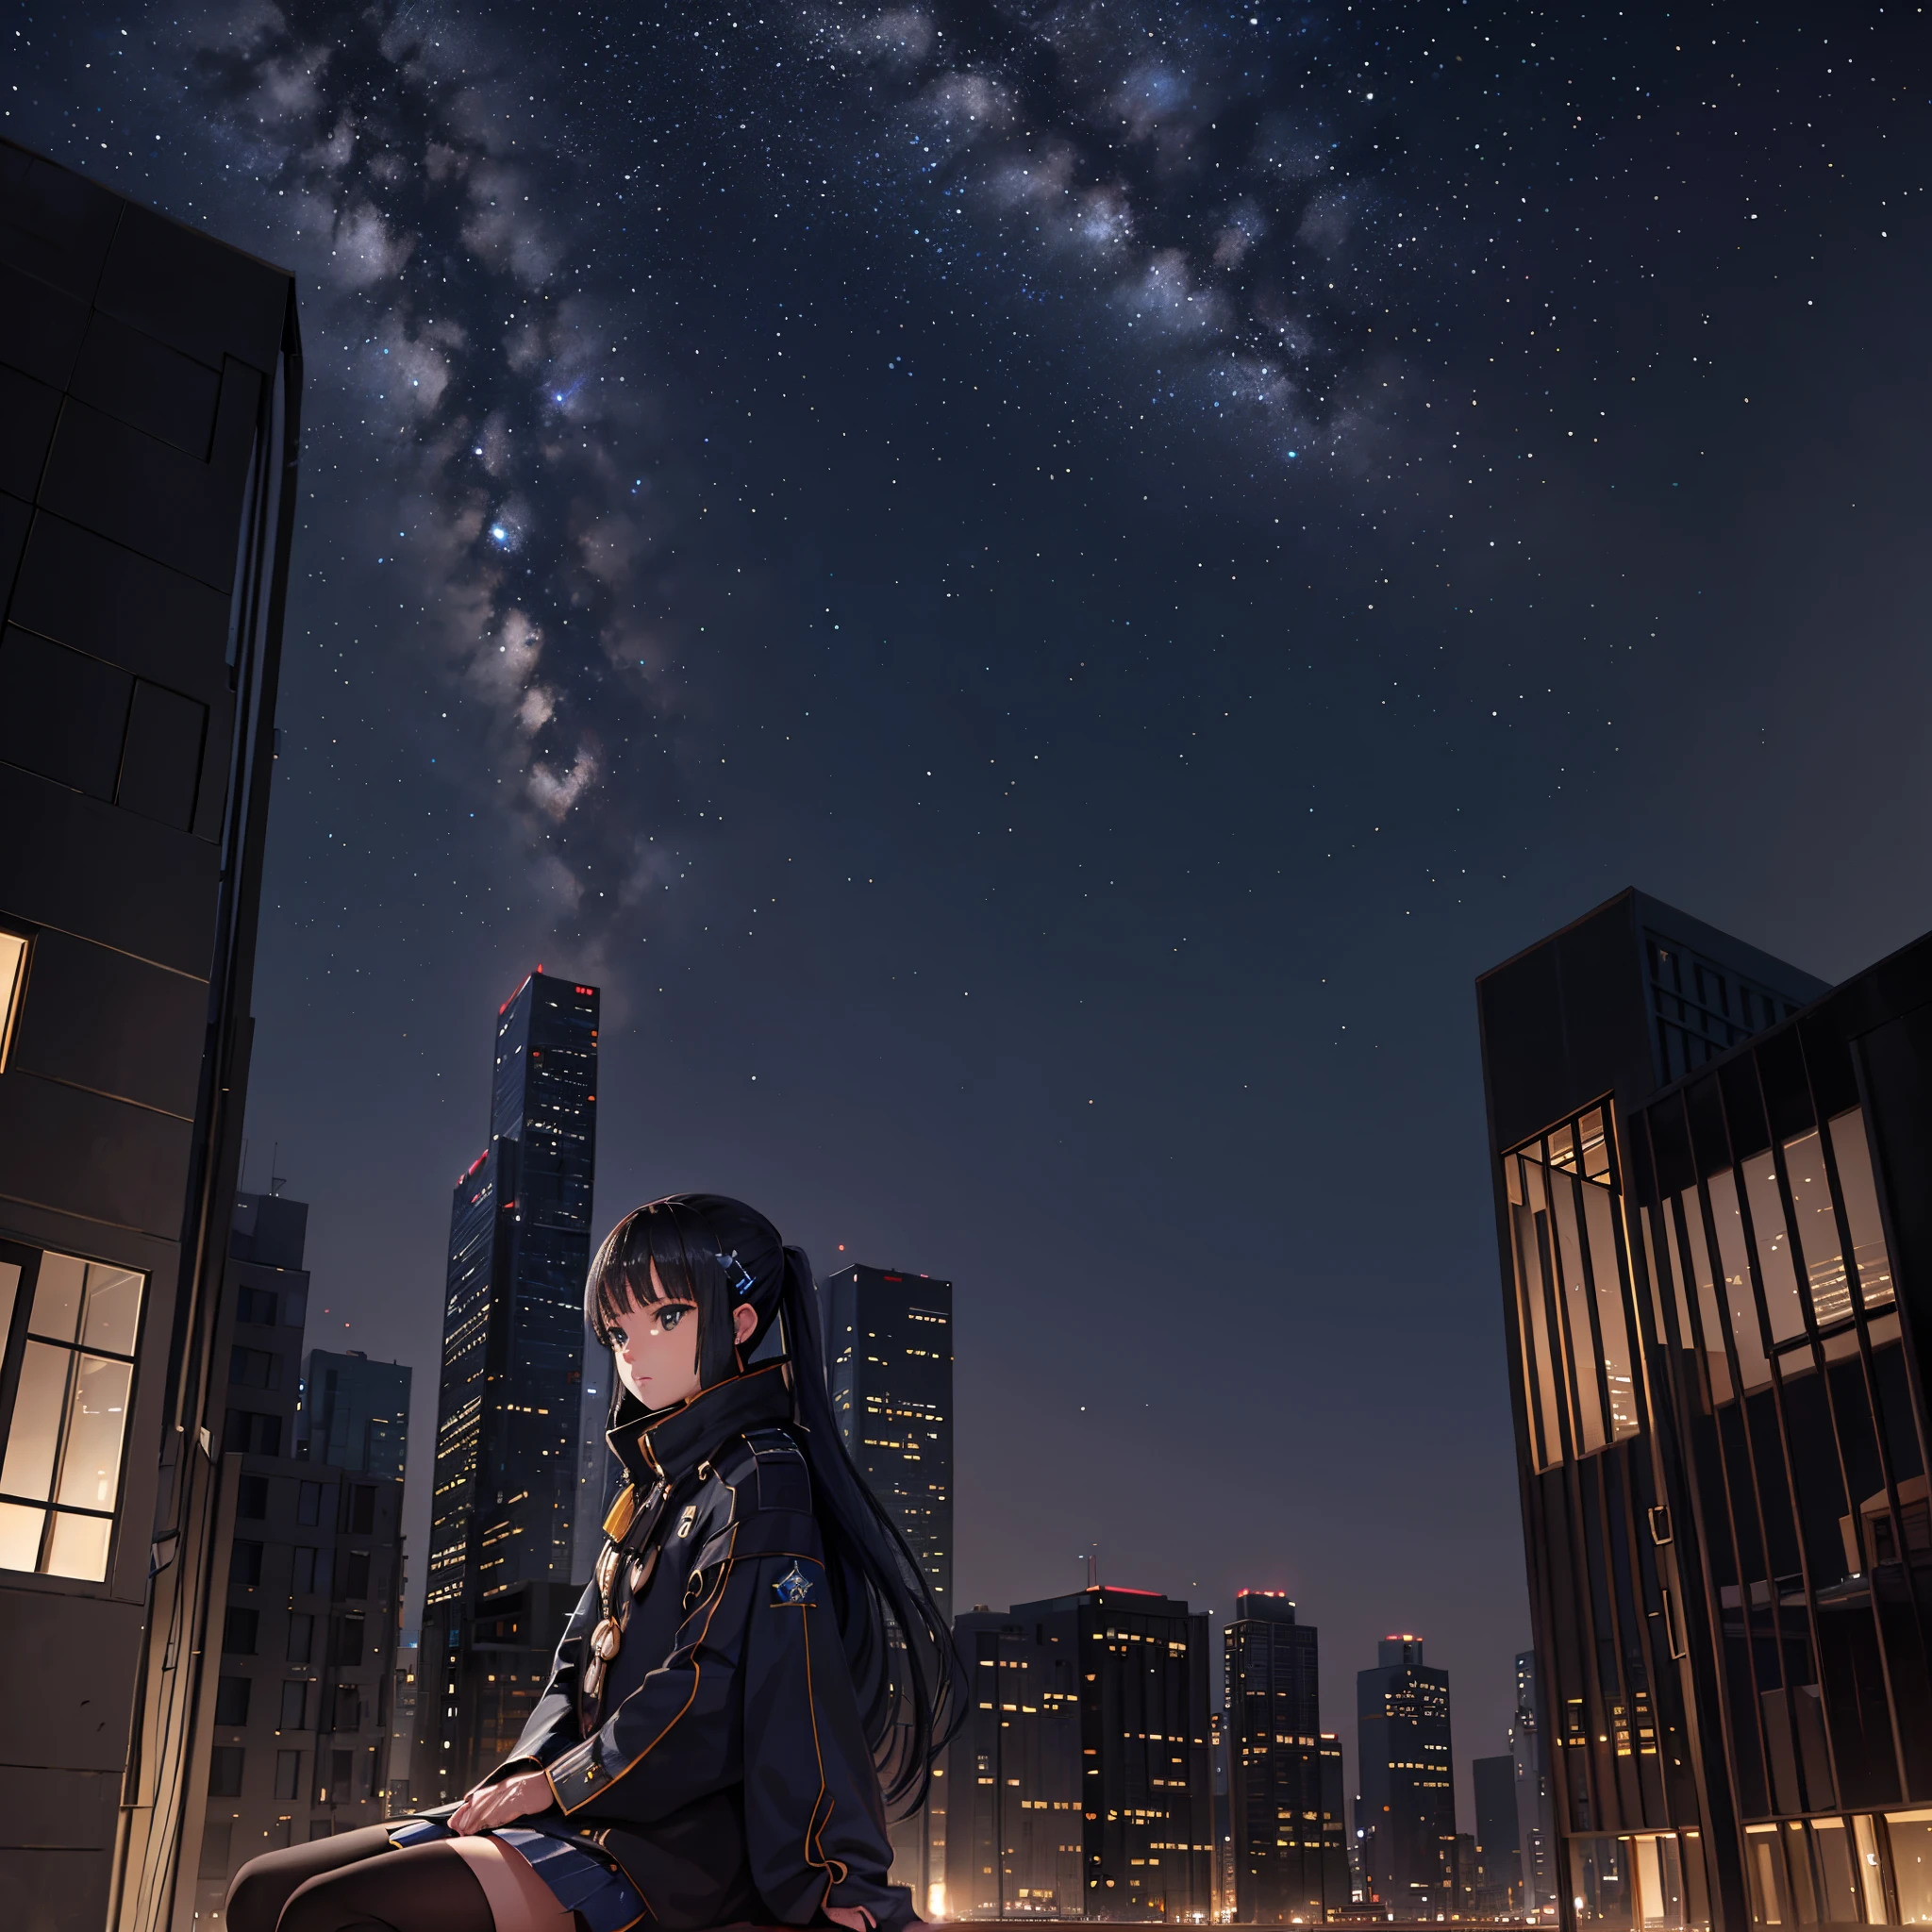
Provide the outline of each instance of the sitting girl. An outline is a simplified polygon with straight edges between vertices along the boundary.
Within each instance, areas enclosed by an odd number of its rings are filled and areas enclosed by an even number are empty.
[[[585,1319],[616,1361],[609,1443],[629,1479],[606,1521],[606,1545],[515,1751],[453,1807],[258,1857],[236,1876],[226,1907],[230,1932],[617,1932],[645,1921],[673,1932],[746,1922],[899,1932],[917,1920],[907,1890],[888,1884],[887,1804],[912,1810],[924,1800],[931,1758],[959,1720],[961,1682],[946,1625],[905,1542],[844,1455],[829,1402],[809,1264],[761,1215],[725,1197],[682,1194],[637,1209],[610,1233],[589,1272]]]

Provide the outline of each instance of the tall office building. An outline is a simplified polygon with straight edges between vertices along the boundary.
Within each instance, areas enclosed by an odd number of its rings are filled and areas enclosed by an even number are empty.
[[[399,1482],[406,1473],[411,1371],[397,1364],[371,1361],[361,1350],[338,1353],[314,1349],[305,1359],[302,1377],[303,1398],[296,1419],[297,1453],[317,1461]]]
[[[1209,1724],[1214,1855],[1211,1870],[1212,1916],[1216,1924],[1226,1922],[1233,1918],[1236,1890],[1227,1730],[1223,1709],[1210,1710]]]
[[[831,1402],[847,1453],[908,1541],[943,1615],[952,1616],[953,1304],[950,1281],[855,1264],[821,1284]],[[934,1891],[946,1869],[947,1779],[943,1765],[937,1767],[927,1804],[919,1815],[891,1823],[892,1880],[909,1886],[922,1907],[941,1908]]]
[[[410,1816],[413,1807],[412,1761],[417,1726],[417,1665],[421,1638],[399,1641],[396,1646],[391,1706],[391,1724],[387,1785],[387,1816],[393,1817]]]
[[[1294,1603],[1279,1592],[1245,1591],[1238,1594],[1235,1619],[1224,1632],[1224,1692],[1229,1755],[1229,1803],[1235,1880],[1233,1919],[1240,1924],[1318,1924],[1349,1897],[1339,1740],[1320,1731],[1317,1630],[1296,1621]]]
[[[610,1400],[614,1374],[612,1356],[587,1335],[577,1431],[576,1493],[573,1532],[572,1582],[580,1586],[590,1581],[604,1542],[603,1525],[623,1479],[622,1465],[610,1452],[608,1441]]]
[[[952,1616],[953,1309],[951,1282],[915,1274],[855,1265],[827,1278],[821,1290],[827,1325],[827,1358],[833,1406],[849,1456],[903,1532],[944,1614]]]
[[[1924,1337],[1932,1311],[1925,1066],[1932,1061],[1932,941],[1923,941],[1833,989],[1641,895],[1627,891],[1478,981],[1491,1141],[1541,1709],[1558,1847],[1557,1894],[1565,1925],[1642,1926],[1932,1923],[1932,1537],[1928,1524]]]
[[[227,1879],[255,1854],[375,1824],[386,1814],[392,1729],[392,1673],[402,1602],[401,1471],[319,1459],[295,1430],[308,1277],[302,1264],[308,1207],[282,1196],[242,1193],[236,1198],[228,1287],[217,1350],[225,1405],[220,1453],[235,1473],[235,1506],[226,1549],[217,1548],[214,1566],[225,1582],[212,1706],[197,1710],[186,1758],[207,1763],[193,1906],[196,1924],[220,1927]],[[405,1409],[408,1370],[390,1370],[402,1378]]]
[[[1508,1735],[1515,1784],[1524,1912],[1530,1917],[1554,1917],[1557,1900],[1557,1837],[1540,1709],[1535,1651],[1517,1653],[1514,1663],[1516,1700]]]
[[[1380,1640],[1377,1666],[1357,1673],[1358,1801],[1367,1889],[1371,1899],[1404,1918],[1432,1918],[1450,1909],[1454,1889],[1456,1827],[1452,1766],[1450,1691],[1447,1672],[1424,1663],[1423,1639],[1404,1633]]]
[[[1212,1909],[1213,1807],[1208,1700],[1208,1618],[1158,1593],[1097,1586],[1074,1595],[1014,1607],[1005,1614],[979,1609],[955,1619],[955,1635],[970,1683],[966,1723],[952,1743],[946,1876],[948,1916],[1188,1922],[1205,1921]]]
[[[1471,1766],[1475,1814],[1474,1850],[1476,1870],[1472,1904],[1480,1917],[1515,1916],[1521,1908],[1523,1888],[1515,1759],[1508,1753],[1474,1759]]]
[[[573,1590],[585,1331],[581,1303],[589,1263],[593,1176],[598,991],[545,974],[540,966],[500,1008],[496,1032],[490,1144],[456,1185],[451,1220],[430,1549],[418,1676],[418,1733],[410,1777],[419,1804],[455,1797],[507,1753],[533,1704],[576,1592]]]
[[[294,488],[301,358],[291,276],[0,140],[0,1782],[8,1794],[0,1884],[13,1924],[149,1928],[173,1916],[192,1894],[208,1766],[180,1760],[208,1660],[208,1618],[220,1608],[209,1547],[231,1474],[219,1457],[225,1382],[210,1367],[248,1077],[250,998]]]

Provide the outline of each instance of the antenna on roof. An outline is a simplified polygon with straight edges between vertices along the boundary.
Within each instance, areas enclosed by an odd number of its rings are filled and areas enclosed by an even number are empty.
[[[275,1141],[273,1146],[270,1167],[271,1167],[269,1191],[272,1196],[277,1196],[286,1177],[277,1174],[275,1171],[278,1161],[279,1142]]]

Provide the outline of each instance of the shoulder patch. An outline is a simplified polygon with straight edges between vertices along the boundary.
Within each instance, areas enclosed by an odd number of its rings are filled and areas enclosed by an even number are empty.
[[[757,1507],[761,1510],[808,1515],[813,1510],[808,1468],[798,1445],[789,1433],[774,1428],[747,1431],[743,1439],[752,1452],[756,1469]]]
[[[773,1583],[774,1607],[811,1607],[815,1603],[815,1579],[805,1574],[798,1561],[794,1560],[787,1573]]]

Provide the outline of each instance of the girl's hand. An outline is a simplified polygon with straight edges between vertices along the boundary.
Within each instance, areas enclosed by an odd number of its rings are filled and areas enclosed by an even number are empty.
[[[822,1907],[825,1917],[833,1923],[845,1928],[847,1932],[873,1932],[875,1923],[871,1913],[864,1907],[836,1907],[827,1905]]]
[[[539,1771],[512,1776],[491,1786],[479,1787],[467,1794],[448,1820],[450,1830],[457,1835],[476,1835],[499,1825],[548,1809],[554,1801],[549,1780]]]

